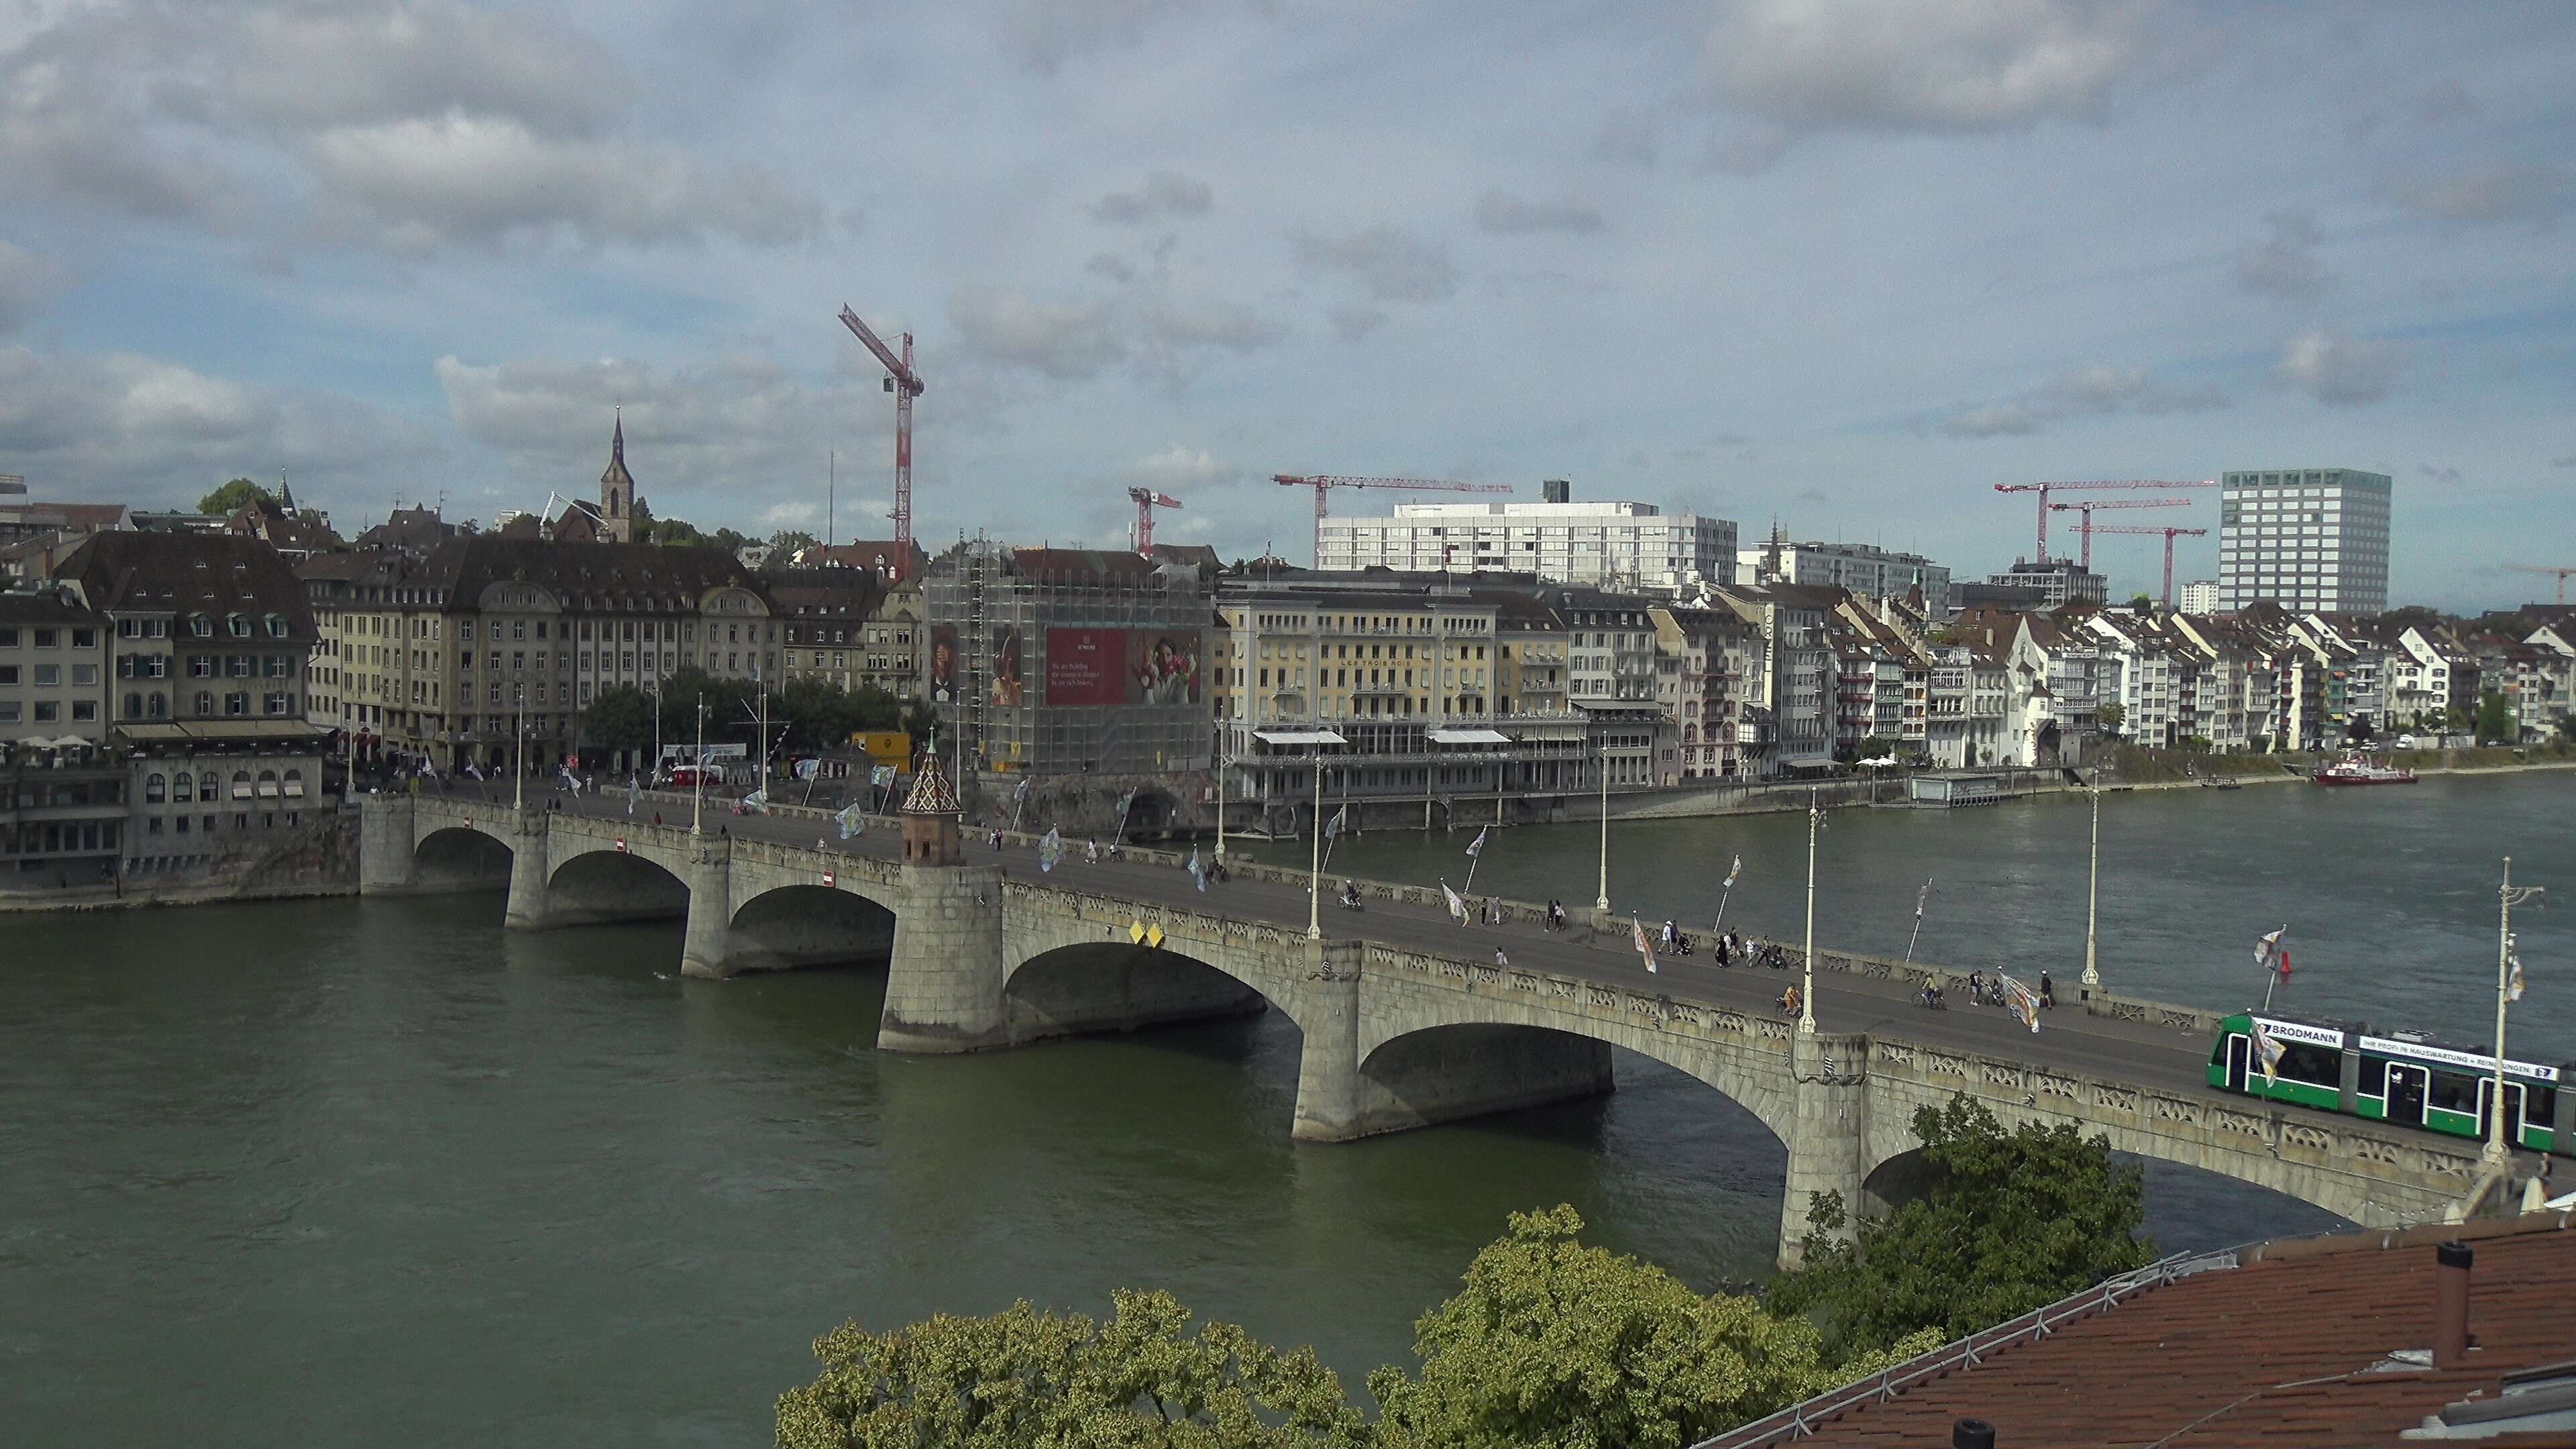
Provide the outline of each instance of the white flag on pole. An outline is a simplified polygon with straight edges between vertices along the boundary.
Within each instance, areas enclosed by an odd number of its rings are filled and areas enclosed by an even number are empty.
[[[1463,927],[1468,921],[1468,908],[1463,898],[1443,881],[1440,886],[1449,912]]]
[[[2255,961],[2259,968],[2272,969],[2286,931],[2286,925],[2266,934],[2259,938],[2254,951]]]
[[[2525,985],[2522,965],[2517,952],[2508,955],[2509,971],[2506,999],[2509,1003],[2520,1002],[2525,992]]]
[[[1740,874],[1742,864],[1740,854],[1733,857],[1732,863],[1728,874],[1722,884],[1724,888],[1730,889],[1736,882]]]
[[[1922,919],[1928,898],[1929,880],[1919,889],[1917,905],[1914,915],[1918,922]]]
[[[1064,853],[1065,847],[1057,827],[1051,825],[1049,829],[1039,842],[1037,852],[1042,872],[1051,872]]]
[[[1478,833],[1466,850],[1466,855],[1472,859],[1480,856],[1486,842],[1489,826],[1480,826]]]
[[[836,817],[841,839],[845,840],[862,835],[865,828],[865,815],[863,805],[855,802],[838,812]]]
[[[1640,923],[1632,915],[1632,944],[1642,960],[1645,970],[1651,974],[1658,973],[1659,967],[1651,944]]]
[[[1335,815],[1327,822],[1324,833],[1325,839],[1329,841],[1336,839],[1346,826],[1347,805],[1336,810]]]
[[[2267,1030],[2260,1018],[2253,1020],[2251,1035],[2257,1061],[2268,1082],[2277,1081],[2277,1068],[2286,1051],[2285,1046]]]

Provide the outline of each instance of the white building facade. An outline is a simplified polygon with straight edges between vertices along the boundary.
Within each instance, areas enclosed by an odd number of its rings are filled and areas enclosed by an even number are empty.
[[[2204,615],[2218,612],[2220,607],[2220,586],[2214,579],[2188,582],[2180,586],[2178,606],[2182,613]]]
[[[2229,471],[2221,477],[2220,608],[2232,612],[2268,599],[2292,613],[2378,614],[2387,609],[2390,501],[2394,482],[2388,475],[2345,469]]]
[[[1505,571],[1534,573],[1544,580],[1598,588],[1676,591],[1701,583],[1724,584],[1733,580],[1737,554],[1737,526],[1732,521],[1664,511],[1643,502],[1398,503],[1391,517],[1329,517],[1320,524],[1317,568],[1343,572],[1381,566],[1402,571]]]
[[[1939,620],[1953,613],[1949,570],[1924,557],[1861,544],[1805,542],[1738,548],[1736,581],[1747,584],[1778,583],[1841,588],[1874,598],[1900,598],[1919,585],[1928,617]]]

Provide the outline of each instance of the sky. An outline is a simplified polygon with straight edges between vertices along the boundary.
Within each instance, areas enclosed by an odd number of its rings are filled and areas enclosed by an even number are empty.
[[[2355,467],[2395,477],[2392,599],[2466,611],[2549,596],[2550,580],[2502,564],[2576,565],[2576,6],[2192,4],[2155,0],[1758,0],[1689,4],[1163,0],[804,3],[0,0],[0,465],[44,498],[182,507],[228,476],[285,477],[351,534],[401,502],[479,518],[595,491],[618,407],[641,496],[698,526],[886,536],[894,401],[837,310],[916,337],[916,535],[1117,547],[1139,484],[1180,497],[1158,537],[1305,558],[1313,498],[1273,473],[1400,474],[1619,498],[1925,554],[1973,576],[2032,552],[2032,500],[1992,485],[2043,479],[2202,479],[2242,467]],[[2214,577],[2215,493],[2129,518],[2213,530],[2178,542],[2178,578]],[[2159,583],[2158,538],[2101,537],[2095,555],[2119,597]],[[1340,492],[1336,512],[1380,512],[1394,495]]]

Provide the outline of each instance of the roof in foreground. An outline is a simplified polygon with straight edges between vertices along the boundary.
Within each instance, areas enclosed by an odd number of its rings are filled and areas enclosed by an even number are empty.
[[[2445,1412],[2453,1424],[2495,1413],[2507,1377],[2567,1359],[2576,1343],[2576,1211],[2551,1211],[2507,1219],[2267,1244],[2218,1257],[2204,1270],[2150,1287],[2034,1338],[2027,1332],[1981,1348],[1973,1365],[1961,1366],[1956,1344],[1916,1362],[1949,1357],[1914,1383],[1900,1369],[1883,1397],[1875,1379],[1710,1440],[1710,1447],[1946,1445],[1957,1418],[1992,1422],[1999,1447],[2155,1445],[2181,1449],[2257,1444],[2282,1449],[2401,1445],[2400,1435]],[[2457,1238],[2474,1248],[2468,1327],[2475,1345],[2462,1365],[2440,1370],[2405,1361],[2432,1342],[2436,1244]],[[2502,1445],[2576,1444],[2576,1434],[2511,1433],[2480,1442]]]

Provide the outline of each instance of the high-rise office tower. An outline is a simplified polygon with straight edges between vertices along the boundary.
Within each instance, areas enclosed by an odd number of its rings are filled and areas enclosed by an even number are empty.
[[[2389,521],[2393,481],[2388,475],[2345,469],[2228,471],[2222,475],[2220,566],[2221,606],[2232,612],[2267,599],[2292,612],[2375,614],[2387,609]]]

